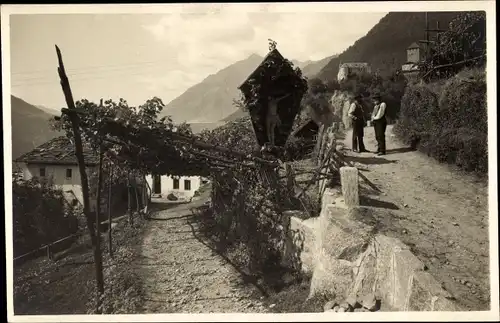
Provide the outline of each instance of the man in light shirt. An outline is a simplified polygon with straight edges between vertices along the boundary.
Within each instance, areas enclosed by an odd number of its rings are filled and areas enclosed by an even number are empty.
[[[386,110],[386,104],[381,99],[380,93],[373,96],[373,101],[375,106],[372,115],[371,120],[373,124],[378,147],[377,151],[377,155],[385,155],[386,151],[385,138],[385,133],[387,125],[387,122],[385,114]]]
[[[360,101],[361,101],[361,95],[357,93],[352,103],[351,103],[348,114],[352,121],[352,150],[355,152],[367,152],[364,145],[363,138],[364,134],[365,118],[364,111]]]

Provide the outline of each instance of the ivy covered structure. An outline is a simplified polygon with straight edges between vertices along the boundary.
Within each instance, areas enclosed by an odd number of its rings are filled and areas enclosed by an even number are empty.
[[[276,98],[284,98],[277,103],[277,112],[280,122],[274,130],[275,141],[274,145],[280,147],[284,146],[290,133],[296,116],[300,110],[300,103],[307,90],[307,82],[299,68],[294,68],[290,61],[284,58],[276,48],[272,48],[261,63],[239,87],[244,97],[244,104],[250,114],[257,141],[260,146],[270,142],[266,129],[266,119],[269,115],[270,101]]]

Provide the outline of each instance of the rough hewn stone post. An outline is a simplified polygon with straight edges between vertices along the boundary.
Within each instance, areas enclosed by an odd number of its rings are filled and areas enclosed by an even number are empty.
[[[351,207],[359,205],[359,192],[358,169],[355,167],[350,167],[344,166],[340,168],[340,171],[342,191],[346,206]]]

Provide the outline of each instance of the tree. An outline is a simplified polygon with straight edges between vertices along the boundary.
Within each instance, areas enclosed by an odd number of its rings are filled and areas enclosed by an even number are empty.
[[[450,24],[448,30],[439,35],[435,43],[430,50],[430,54],[420,66],[421,77],[427,81],[438,79],[447,78],[457,73],[465,67],[482,66],[486,63],[486,12],[478,11],[476,12],[461,12]]]

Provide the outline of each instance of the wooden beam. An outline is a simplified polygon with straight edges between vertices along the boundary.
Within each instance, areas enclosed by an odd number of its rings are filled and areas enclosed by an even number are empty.
[[[97,290],[101,296],[104,292],[104,283],[102,263],[102,256],[96,245],[96,234],[90,212],[89,190],[88,179],[85,167],[85,162],[84,158],[82,141],[80,131],[79,118],[74,114],[70,114],[70,116],[75,144],[75,153],[78,163],[82,188],[84,214],[85,214],[87,221],[87,225],[93,246],[95,265]],[[68,78],[66,74],[61,52],[57,44],[55,47],[59,65],[58,72],[60,78],[60,82],[68,109],[76,109],[71,89]],[[100,313],[100,309],[98,308],[96,313]]]

